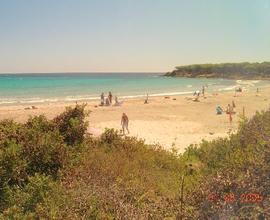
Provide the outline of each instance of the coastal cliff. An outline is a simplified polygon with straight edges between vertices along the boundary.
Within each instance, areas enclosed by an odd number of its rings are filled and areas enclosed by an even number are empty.
[[[166,73],[165,76],[177,77],[200,78],[215,78],[238,79],[265,79],[270,80],[270,62],[254,63],[244,62],[242,63],[232,63],[210,64],[198,64],[182,66],[178,66],[171,72]]]

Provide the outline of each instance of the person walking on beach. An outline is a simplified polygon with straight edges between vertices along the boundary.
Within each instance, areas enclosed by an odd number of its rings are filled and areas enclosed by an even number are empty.
[[[202,89],[202,95],[204,98],[205,94],[205,86],[203,86]]]
[[[235,113],[235,110],[236,106],[234,101],[232,101],[232,105],[231,110],[232,108],[232,113]]]
[[[103,91],[101,95],[101,106],[103,106],[105,102],[104,95]]]
[[[108,97],[110,104],[112,104],[112,93],[110,91]]]
[[[229,114],[229,120],[231,126],[232,123],[232,112],[230,110],[228,114]]]
[[[129,135],[129,131],[128,127],[129,121],[128,117],[124,112],[122,115],[121,121],[122,131],[125,136],[125,131],[126,129]]]

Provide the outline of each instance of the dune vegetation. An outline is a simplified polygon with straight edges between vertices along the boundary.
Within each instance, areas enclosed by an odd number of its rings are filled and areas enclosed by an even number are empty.
[[[183,154],[178,154],[176,150],[166,151],[156,145],[146,145],[143,140],[139,140],[133,137],[122,136],[118,131],[109,129],[104,132],[100,138],[93,138],[87,131],[85,105],[78,105],[73,108],[69,108],[51,121],[43,116],[31,117],[26,123],[17,123],[11,120],[4,120],[0,122],[0,219],[232,219],[236,218],[247,219],[270,219],[270,111],[258,113],[251,119],[241,118],[238,132],[227,138],[221,138],[210,142],[204,141],[198,146],[189,146]]]
[[[270,79],[270,62],[254,63],[244,62],[242,63],[231,63],[209,64],[198,64],[182,66],[178,66],[171,72],[166,73],[165,76],[169,76],[176,77],[174,76],[183,77],[187,77],[196,78],[200,77],[213,78],[239,79]]]

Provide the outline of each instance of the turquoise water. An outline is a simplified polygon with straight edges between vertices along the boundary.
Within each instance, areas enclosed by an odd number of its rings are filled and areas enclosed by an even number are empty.
[[[234,80],[212,79],[171,78],[169,77],[163,77],[161,73],[83,73],[51,74],[4,74],[0,75],[0,104],[27,103],[52,102],[61,101],[68,101],[98,99],[102,91],[107,94],[110,90],[115,95],[124,98],[145,96],[147,93],[151,96],[163,95],[184,94],[191,93],[196,90],[200,89],[204,85],[208,85],[207,90],[214,91],[228,90],[233,89],[238,83]]]

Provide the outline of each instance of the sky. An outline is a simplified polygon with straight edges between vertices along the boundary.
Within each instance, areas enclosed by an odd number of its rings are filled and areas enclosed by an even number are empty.
[[[175,66],[198,63],[240,62],[245,61],[253,62],[270,61],[270,0],[118,0],[0,0],[0,73],[77,72],[165,72],[173,70]]]

